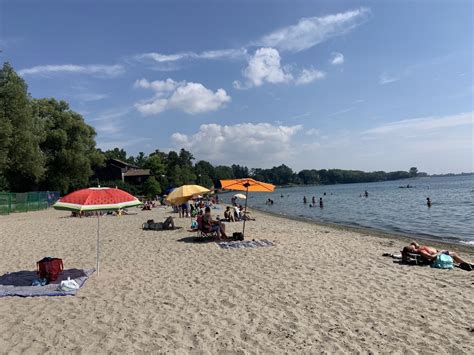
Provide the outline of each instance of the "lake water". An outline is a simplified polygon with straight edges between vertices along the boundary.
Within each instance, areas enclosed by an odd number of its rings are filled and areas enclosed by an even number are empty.
[[[376,229],[381,231],[446,239],[453,241],[474,244],[474,176],[456,177],[418,178],[386,182],[315,186],[306,186],[286,188],[278,188],[272,193],[249,193],[249,206],[265,211],[285,215],[291,217],[299,217],[321,222],[325,222]],[[317,207],[313,208],[309,207],[313,195],[316,199]],[[268,207],[265,203],[268,198],[274,199],[274,204]],[[432,201],[432,207],[428,208],[426,202],[428,196]],[[359,196],[366,190],[370,193],[367,198]],[[321,196],[325,206],[321,209],[318,204]],[[303,204],[303,196],[308,197],[308,204]],[[414,188],[398,188],[408,184]]]

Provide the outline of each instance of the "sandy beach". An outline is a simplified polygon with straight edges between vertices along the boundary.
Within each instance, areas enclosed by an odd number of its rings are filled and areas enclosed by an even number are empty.
[[[138,215],[101,217],[102,256],[100,277],[93,275],[76,296],[29,298],[9,297],[0,299],[0,353],[75,353],[79,354],[172,352],[180,354],[191,353],[351,353],[356,352],[426,354],[437,353],[472,354],[474,346],[474,273],[460,270],[441,270],[425,267],[400,265],[381,255],[385,252],[398,252],[407,241],[394,237],[381,237],[371,233],[317,225],[307,222],[290,220],[253,211],[256,221],[247,223],[247,238],[266,239],[276,242],[274,247],[233,250],[222,250],[214,243],[193,243],[192,233],[186,231],[190,224],[189,219],[174,219],[183,229],[173,231],[142,231],[140,227],[147,219],[162,220],[172,212],[167,208],[157,208],[151,211],[132,210]],[[35,262],[46,256],[62,257],[66,268],[90,268],[95,266],[96,218],[69,218],[67,212],[47,210],[0,217],[0,273],[35,269]],[[469,247],[449,246],[474,262],[474,249]],[[240,231],[242,226],[239,222],[226,224],[228,232]]]

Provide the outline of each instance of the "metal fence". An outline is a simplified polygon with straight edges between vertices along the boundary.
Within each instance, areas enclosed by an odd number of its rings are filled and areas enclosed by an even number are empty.
[[[0,192],[0,215],[8,214],[14,212],[24,212],[41,210],[49,207],[59,199],[60,193],[56,191],[41,191],[37,192],[11,193]]]

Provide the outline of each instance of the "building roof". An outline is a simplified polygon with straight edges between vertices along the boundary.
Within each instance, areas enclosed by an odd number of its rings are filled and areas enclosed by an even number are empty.
[[[151,176],[150,169],[131,169],[129,170],[123,174],[125,176],[123,177],[141,176]]]
[[[137,169],[139,167],[127,162],[118,159],[112,158],[107,160],[109,161],[107,162],[112,163],[119,163],[119,164],[124,166],[125,167],[133,168]]]

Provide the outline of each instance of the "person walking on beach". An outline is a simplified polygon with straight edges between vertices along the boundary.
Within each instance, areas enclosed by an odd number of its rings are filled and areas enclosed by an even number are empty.
[[[426,198],[427,202],[427,206],[430,207],[431,207],[432,203],[430,198],[428,197]]]
[[[323,205],[323,201],[322,196],[319,201],[319,205],[321,209],[322,208],[325,207]]]

